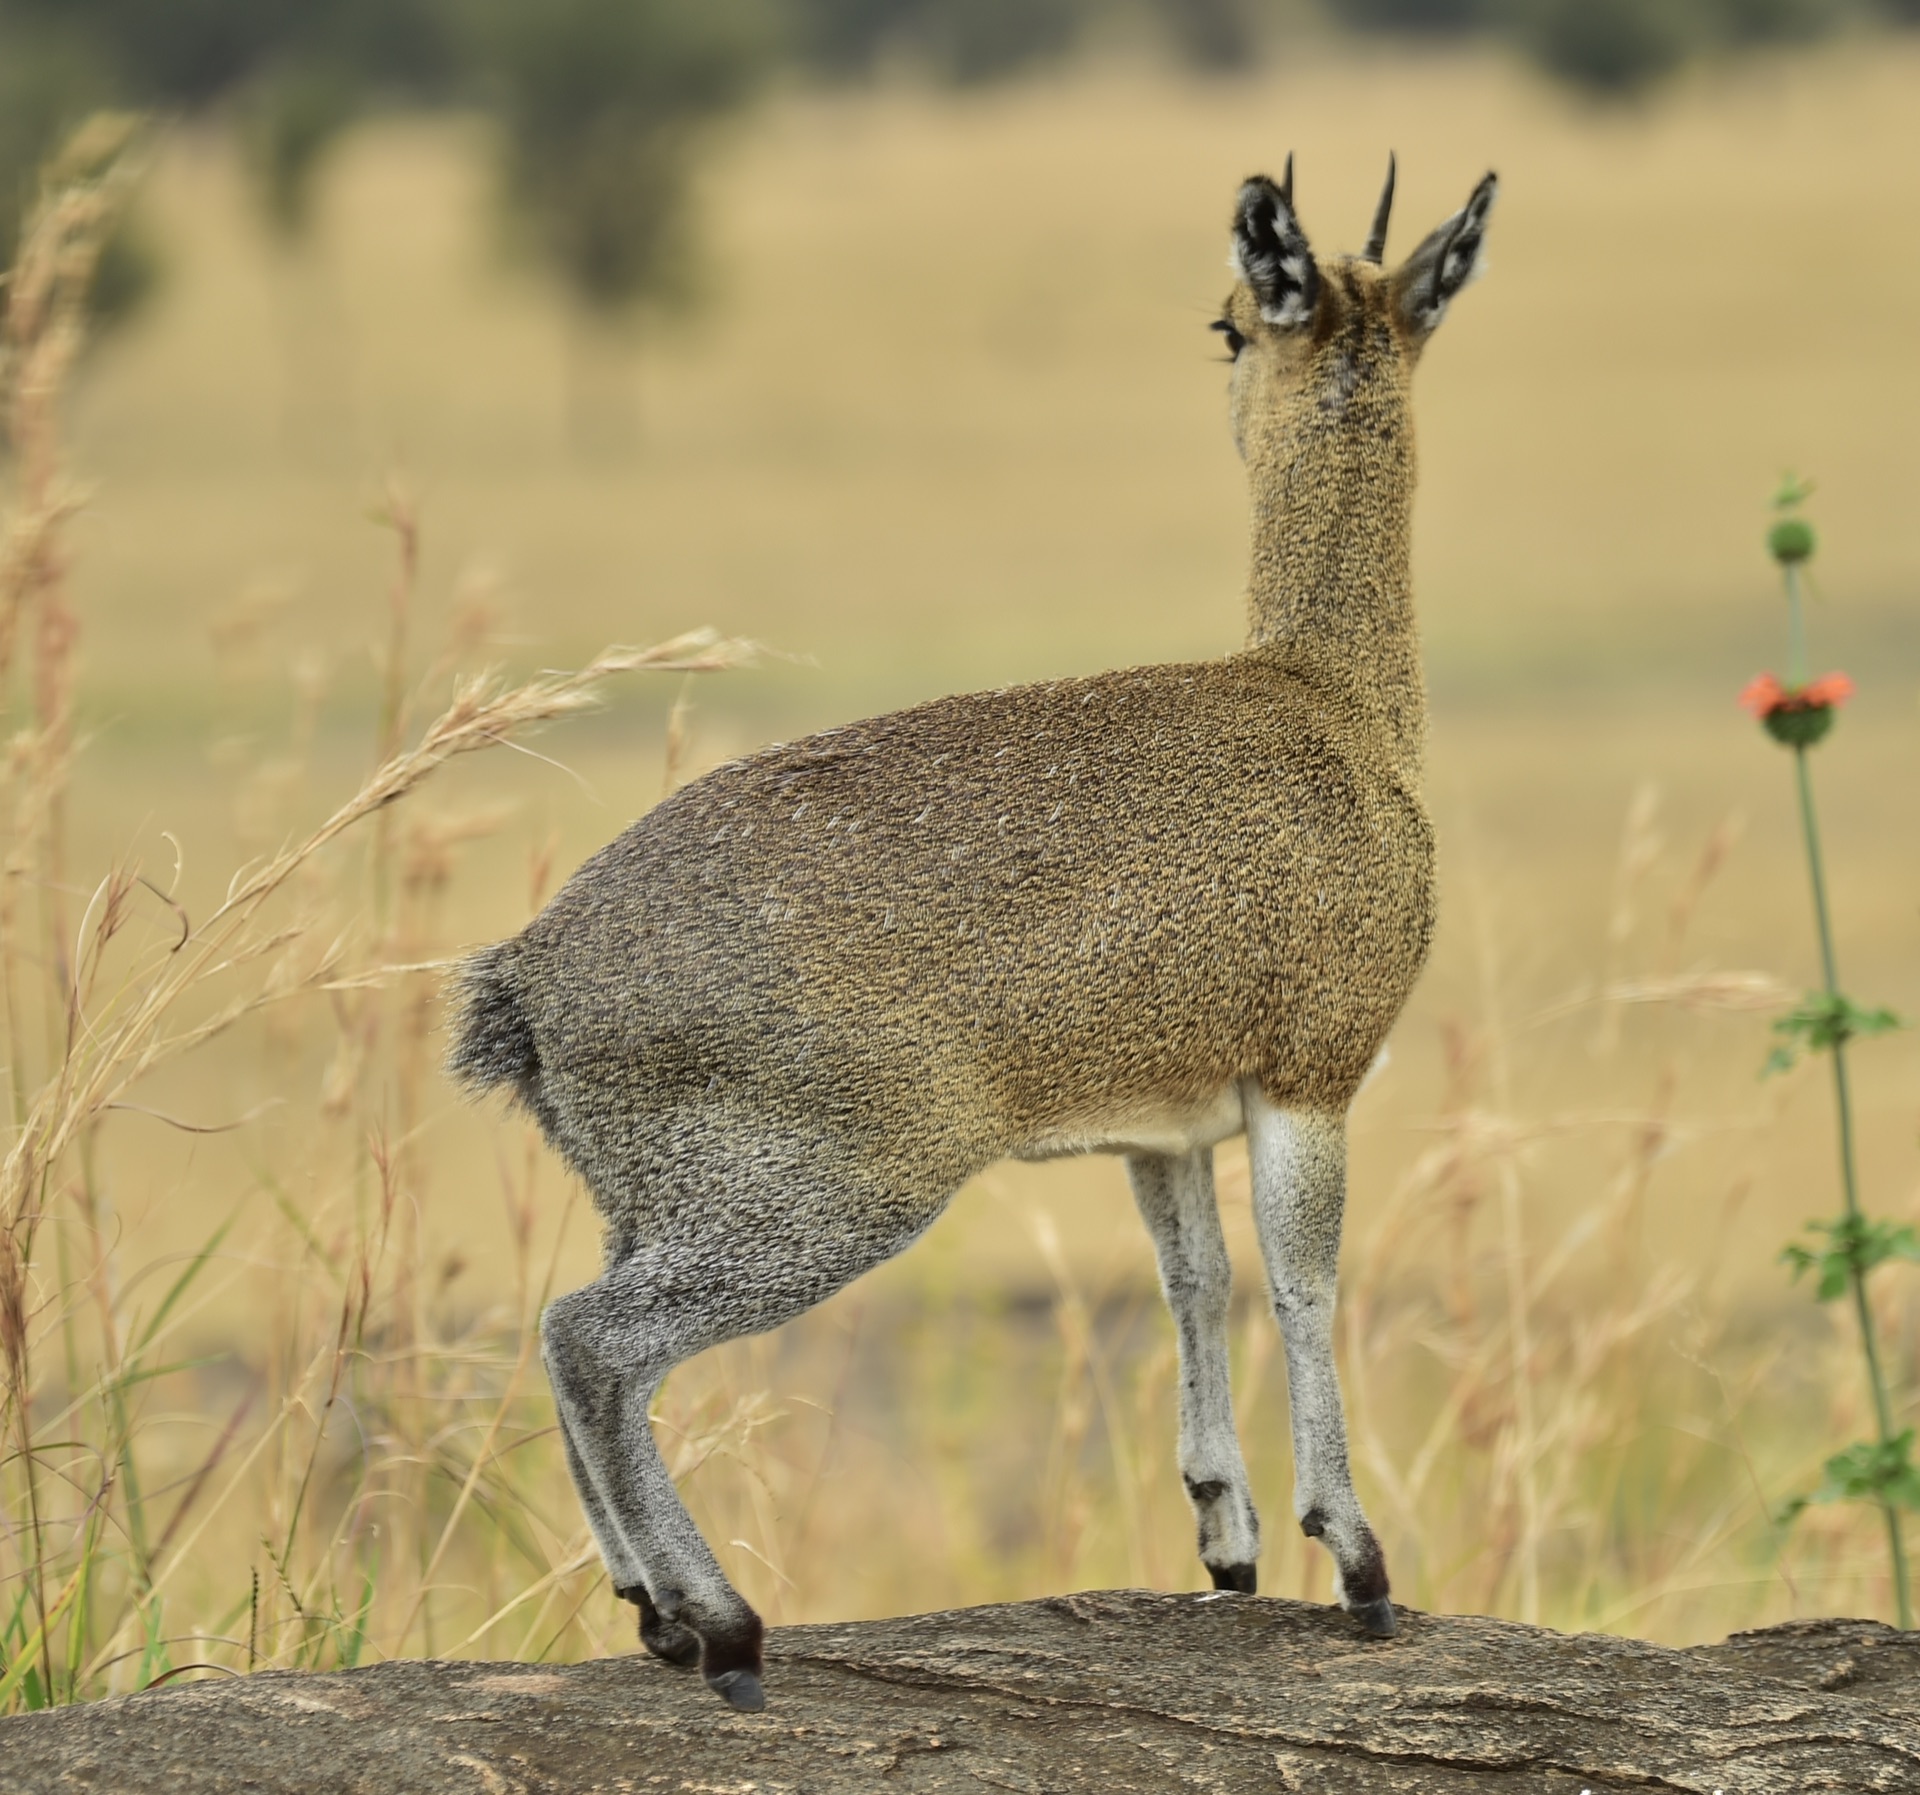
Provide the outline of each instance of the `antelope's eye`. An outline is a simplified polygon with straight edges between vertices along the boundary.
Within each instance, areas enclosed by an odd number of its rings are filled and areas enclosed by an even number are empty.
[[[1244,347],[1246,339],[1234,326],[1229,319],[1223,317],[1214,321],[1208,328],[1221,334],[1230,357],[1237,358]]]

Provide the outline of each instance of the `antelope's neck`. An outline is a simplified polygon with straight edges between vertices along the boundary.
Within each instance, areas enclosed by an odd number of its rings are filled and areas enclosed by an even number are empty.
[[[1414,446],[1404,384],[1303,401],[1251,458],[1253,510],[1249,648],[1273,655],[1323,689],[1339,692],[1380,731],[1386,757],[1412,780],[1418,777],[1424,752],[1425,692],[1410,580],[1410,530],[1414,475]]]

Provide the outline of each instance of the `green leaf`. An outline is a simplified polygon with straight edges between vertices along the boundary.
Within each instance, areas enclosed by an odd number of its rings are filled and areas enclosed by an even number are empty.
[[[1833,1301],[1845,1294],[1853,1277],[1863,1278],[1878,1265],[1895,1260],[1920,1264],[1920,1236],[1911,1225],[1877,1221],[1861,1216],[1845,1216],[1831,1222],[1811,1221],[1806,1226],[1815,1233],[1826,1235],[1828,1243],[1824,1248],[1789,1244],[1779,1257],[1791,1267],[1795,1281],[1808,1271],[1816,1274],[1815,1294],[1818,1301]]]
[[[1916,1431],[1910,1427],[1887,1442],[1857,1442],[1825,1461],[1823,1482],[1814,1491],[1791,1499],[1781,1510],[1780,1519],[1786,1525],[1807,1507],[1846,1501],[1859,1501],[1920,1511],[1920,1469],[1911,1460]]]
[[[48,1637],[81,1586],[81,1576],[77,1573],[70,1578],[39,1624],[23,1641],[18,1651],[0,1674],[0,1712],[4,1712],[14,1703],[16,1691],[29,1709],[43,1708],[49,1704],[51,1693],[39,1674],[38,1661],[43,1641]]]
[[[1796,508],[1813,494],[1815,487],[1812,481],[1804,480],[1792,471],[1786,471],[1771,501],[1775,510],[1786,511]]]
[[[1779,1038],[1762,1068],[1762,1078],[1791,1069],[1803,1052],[1831,1051],[1851,1039],[1888,1033],[1906,1026],[1904,1020],[1888,1008],[1864,1009],[1838,992],[1811,993],[1797,1008],[1772,1023],[1772,1032]]]
[[[370,1569],[362,1567],[362,1595],[358,1611],[344,1624],[336,1623],[338,1668],[351,1670],[356,1667],[368,1643],[367,1623],[376,1594],[375,1580]]]
[[[136,1359],[155,1338],[168,1316],[199,1274],[213,1258],[235,1221],[236,1216],[230,1216],[220,1224],[197,1252],[191,1255],[131,1347],[129,1357]]]
[[[174,1668],[162,1624],[162,1600],[158,1592],[152,1592],[139,1611],[144,1637],[139,1668],[134,1685],[137,1689],[146,1689],[160,1676],[172,1673]]]

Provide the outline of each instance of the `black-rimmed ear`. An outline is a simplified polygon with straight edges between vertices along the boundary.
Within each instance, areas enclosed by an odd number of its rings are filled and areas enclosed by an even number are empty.
[[[1452,299],[1483,271],[1485,233],[1490,210],[1498,192],[1497,176],[1490,171],[1477,185],[1465,207],[1443,223],[1418,246],[1392,277],[1397,304],[1406,323],[1415,330],[1428,333],[1438,325]]]
[[[1289,155],[1285,181],[1277,184],[1268,176],[1254,176],[1243,184],[1236,199],[1230,265],[1252,290],[1263,319],[1272,326],[1295,329],[1311,320],[1318,297],[1321,277],[1292,205],[1292,159]]]

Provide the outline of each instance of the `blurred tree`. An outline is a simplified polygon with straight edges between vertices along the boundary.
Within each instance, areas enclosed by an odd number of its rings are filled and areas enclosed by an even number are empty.
[[[1330,10],[1344,23],[1359,29],[1383,29],[1438,32],[1465,29],[1486,23],[1489,10],[1487,0],[1330,0]]]
[[[313,189],[325,153],[354,117],[362,104],[361,86],[350,67],[319,60],[304,60],[273,69],[252,82],[240,111],[242,141],[267,222],[287,241],[306,237],[311,222]]]
[[[285,426],[289,440],[307,449],[341,433],[351,384],[339,362],[345,341],[310,256],[299,255],[308,233],[316,178],[328,151],[372,94],[434,99],[456,89],[460,76],[454,27],[461,0],[0,0],[0,251],[10,252],[22,208],[34,190],[39,165],[78,120],[98,105],[115,104],[186,116],[223,111],[235,123],[261,212],[284,256],[279,298],[286,355]],[[125,216],[99,259],[91,301],[97,327],[129,316],[155,287],[159,260],[136,211]]]
[[[787,0],[788,39],[802,61],[833,75],[867,74],[889,45],[899,40],[926,0]]]
[[[451,9],[466,0],[0,0],[0,248],[8,249],[42,161],[81,116],[107,103],[187,116],[222,112],[235,123],[263,217],[285,255],[279,298],[286,352],[286,423],[289,439],[309,448],[336,429],[351,383],[337,361],[345,343],[309,257],[298,254],[309,229],[315,180],[326,153],[372,93],[438,98],[459,79]],[[158,260],[136,212],[125,217],[100,257],[91,300],[97,325],[129,315],[154,287]]]
[[[630,434],[617,390],[617,326],[630,322],[640,308],[683,300],[689,294],[691,175],[713,122],[744,101],[771,47],[771,18],[750,0],[542,0],[539,5],[497,4],[484,15],[478,40],[503,126],[505,188],[519,233],[560,278],[576,312],[572,422],[577,445],[608,443]]]
[[[251,40],[249,57],[230,56],[231,80],[218,97],[238,95],[242,142],[266,221],[288,242],[305,236],[310,223],[313,189],[325,156],[372,98],[435,102],[459,91],[464,73],[458,47],[458,13],[451,0],[267,0],[267,10],[286,9],[277,30]],[[250,9],[258,0],[194,0],[205,8]],[[125,6],[141,0],[87,0],[88,4]],[[185,91],[166,97],[191,104]]]
[[[280,424],[283,447],[293,458],[324,465],[348,450],[355,437],[353,403],[355,388],[347,319],[331,277],[331,264],[314,228],[316,191],[328,154],[364,105],[365,74],[348,64],[310,50],[251,74],[229,109],[272,250],[272,284],[281,354]]]
[[[1862,11],[1872,0],[1326,0],[1334,18],[1356,30],[1484,31],[1516,41],[1547,71],[1567,83],[1601,95],[1627,95],[1641,90],[1696,54],[1761,42],[1812,38]],[[1889,0],[1892,8],[1906,7],[1920,17],[1920,0]]]
[[[835,74],[867,73],[888,54],[920,61],[941,77],[959,83],[976,83],[1004,77],[1038,61],[1054,57],[1071,47],[1091,11],[1113,0],[787,0],[791,37],[803,60]],[[1201,11],[1237,10],[1236,0],[1155,0],[1169,11],[1182,6]]]
[[[1701,44],[1704,22],[1699,0],[1516,0],[1511,9],[1521,40],[1546,71],[1572,84],[1600,94],[1621,95],[1637,91],[1676,68]]]
[[[119,93],[131,101],[166,109],[195,111],[225,99],[263,71],[317,52],[342,62],[373,81],[419,89],[446,80],[454,68],[454,21],[462,0],[0,0],[0,19],[54,24],[86,40],[113,65]]]
[[[56,144],[111,94],[111,82],[83,41],[54,30],[10,32],[0,55],[0,231],[9,260],[22,218],[36,191],[40,168]]]
[[[1071,47],[1086,14],[1082,0],[931,0],[921,8],[917,34],[921,46],[944,75],[959,83],[976,83],[1001,78],[1037,61],[1054,57]]]
[[[94,70],[99,86],[116,101],[164,112],[199,113],[242,97],[243,138],[265,216],[281,232],[298,234],[306,223],[309,190],[320,160],[370,90],[391,89],[418,96],[442,93],[457,79],[453,0],[0,0],[0,38],[11,61],[13,46],[55,36]]]
[[[370,102],[432,103],[480,94],[493,101],[504,128],[506,191],[524,237],[560,275],[583,316],[606,322],[685,292],[689,240],[688,186],[711,122],[741,102],[762,62],[777,50],[822,73],[857,74],[898,56],[957,83],[992,81],[1073,48],[1089,24],[1112,13],[1150,14],[1164,39],[1194,66],[1226,70],[1253,62],[1280,0],[0,0],[0,237],[11,235],[42,158],[63,130],[102,102],[190,113],[222,108],[238,123],[264,217],[289,247],[306,233],[317,173],[342,132]],[[1354,30],[1482,31],[1514,40],[1557,77],[1600,94],[1633,93],[1700,51],[1811,35],[1862,12],[1920,23],[1920,0],[1322,0],[1328,12]],[[119,316],[151,285],[154,257],[123,232],[102,266],[97,303]]]
[[[1713,34],[1735,44],[1810,39],[1837,28],[1850,15],[1858,15],[1862,8],[1848,0],[1706,0]]]
[[[21,223],[38,194],[42,167],[88,116],[112,101],[116,90],[112,74],[84,35],[49,23],[25,23],[0,32],[0,266],[11,266]],[[96,336],[134,314],[156,284],[160,263],[149,238],[130,220],[111,235],[97,265],[89,301]]]
[[[1697,54],[1771,42],[1806,40],[1833,29],[1861,10],[1855,0],[1498,0],[1501,19],[1516,28],[1520,39],[1548,71],[1573,84],[1603,94],[1627,94],[1642,89]]]
[[[199,108],[226,93],[299,28],[306,8],[300,0],[7,0],[8,15],[55,25],[84,38],[111,68],[118,92],[136,102],[186,108]]]
[[[1260,48],[1256,0],[1152,0],[1152,9],[1182,59],[1195,68],[1223,73],[1246,68],[1256,61]]]

